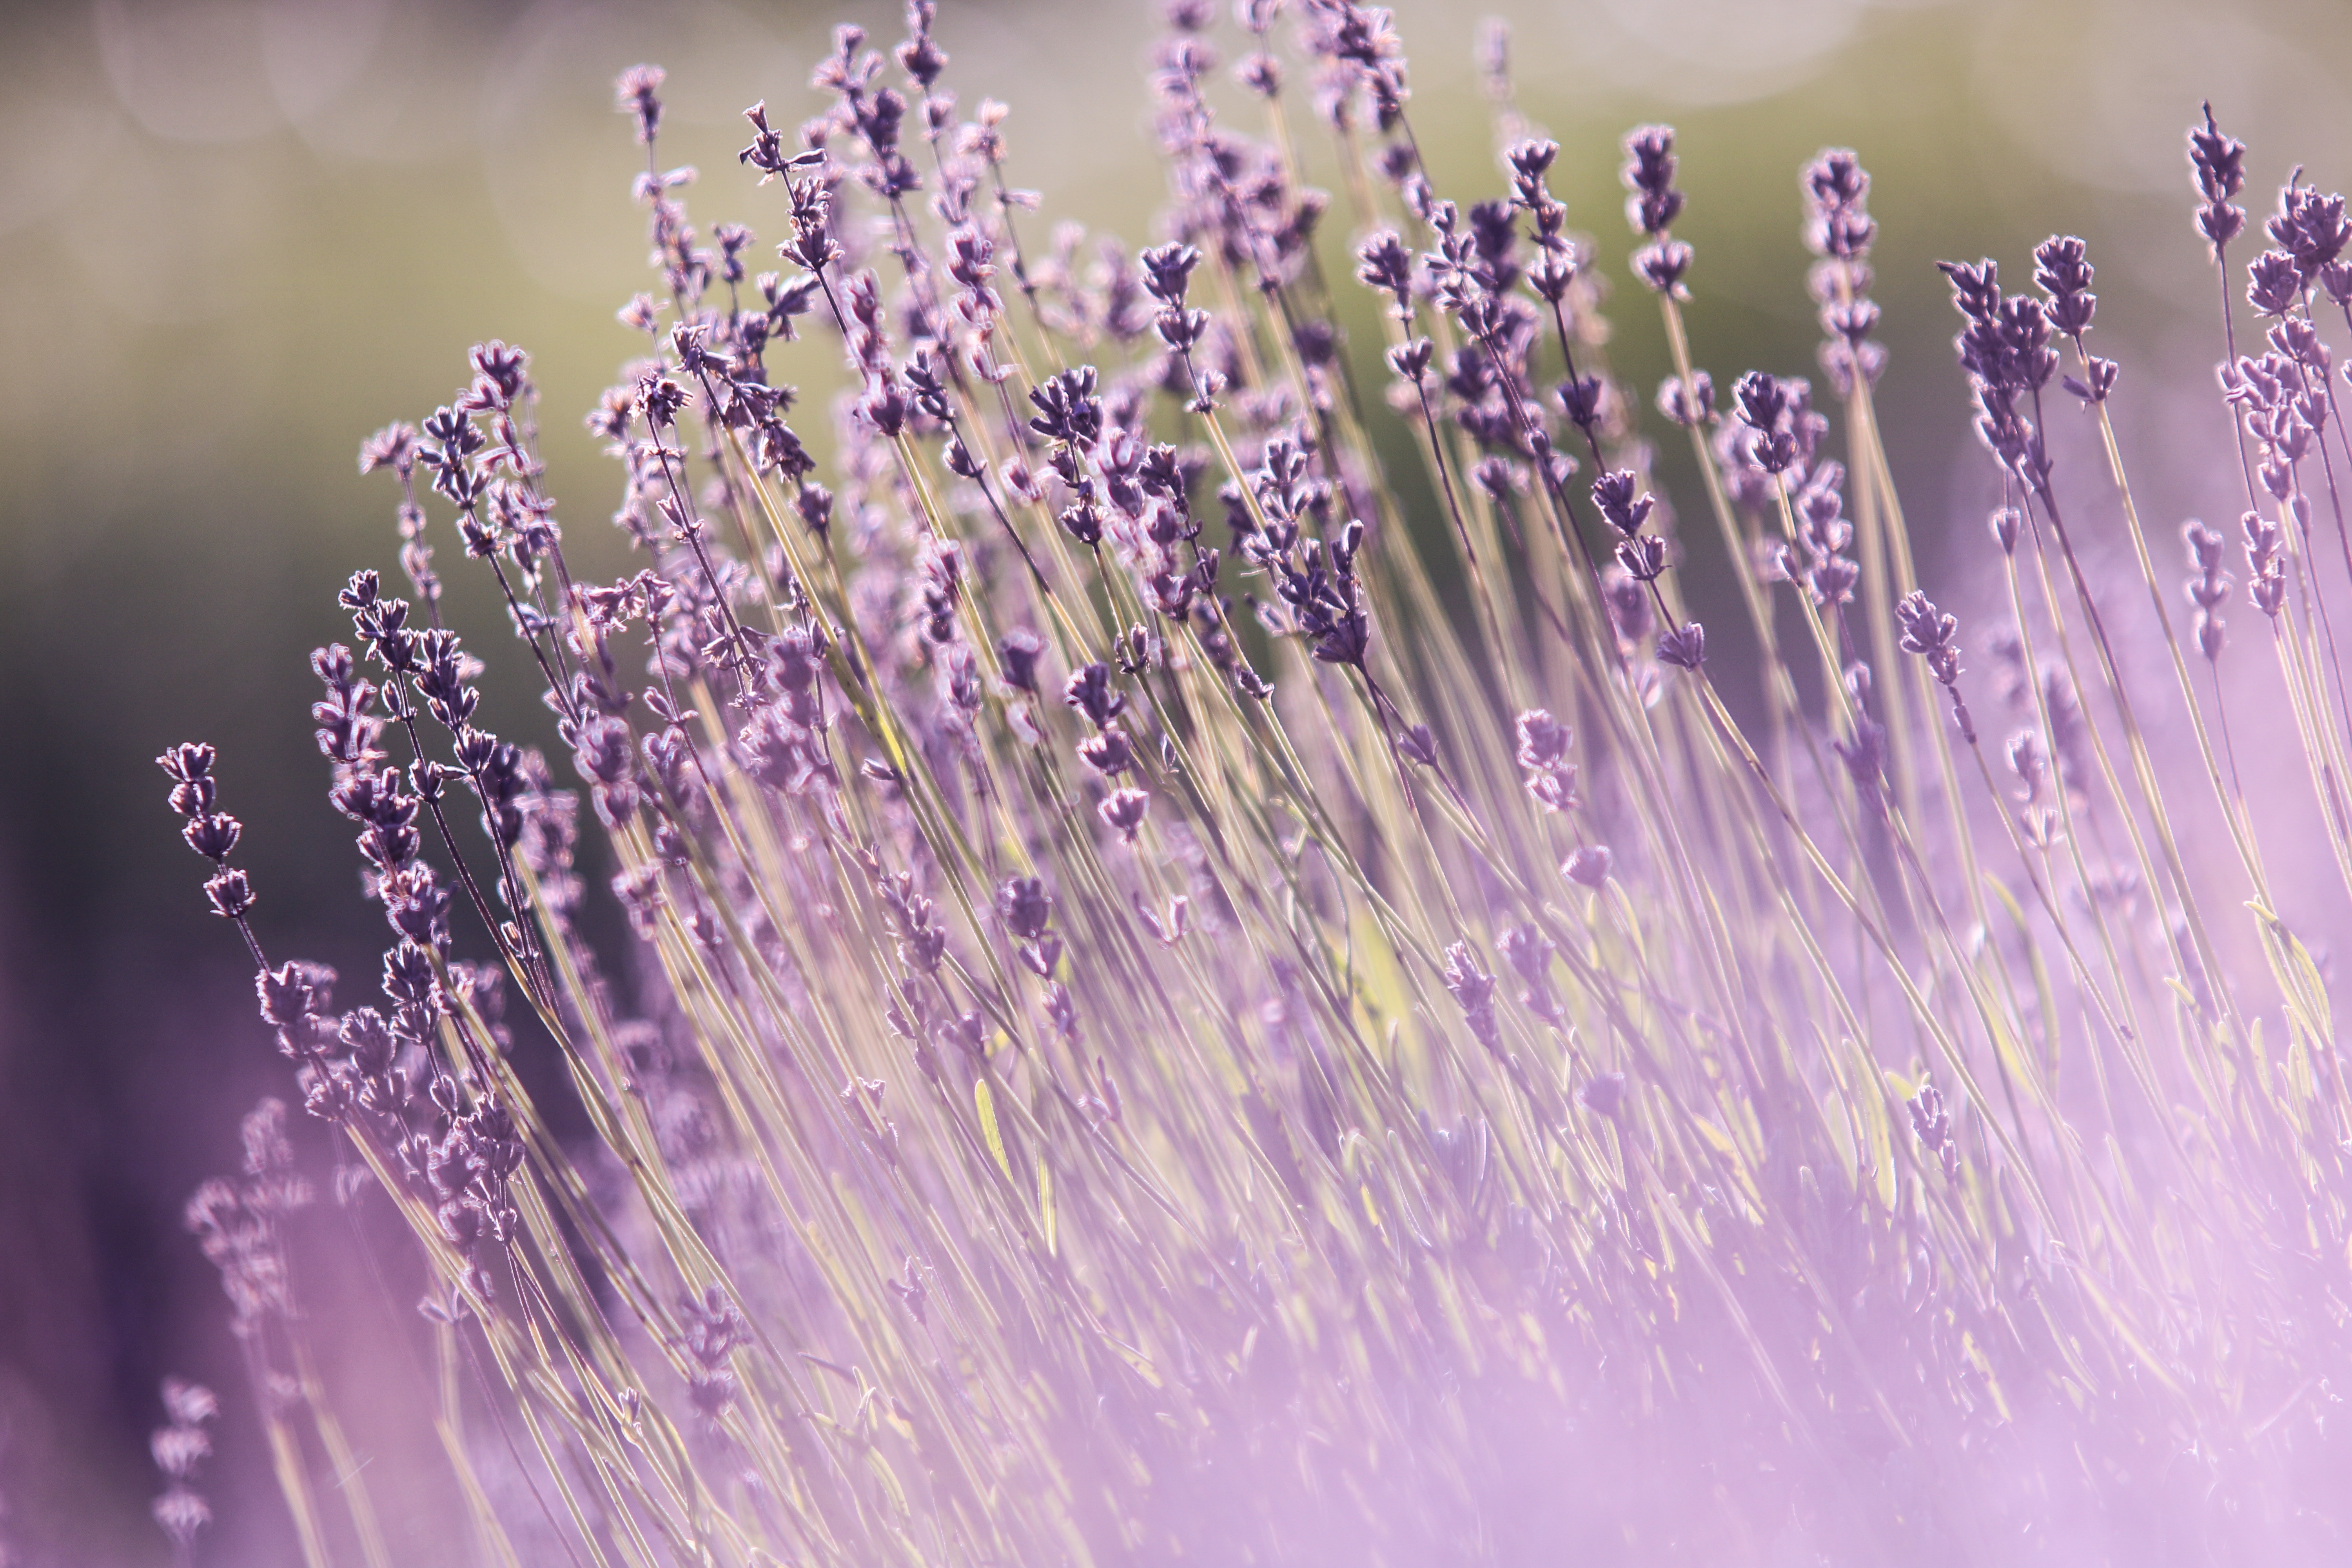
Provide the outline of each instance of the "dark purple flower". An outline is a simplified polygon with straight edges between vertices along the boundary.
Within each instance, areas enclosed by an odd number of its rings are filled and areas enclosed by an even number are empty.
[[[1081,759],[1097,771],[1108,777],[1116,777],[1133,765],[1134,749],[1131,741],[1118,726],[1111,723],[1080,742],[1077,749]]]
[[[995,901],[998,912],[1014,939],[1024,942],[1034,942],[1044,932],[1051,917],[1053,901],[1040,879],[1030,877],[1008,878],[997,889]]]
[[[1657,406],[1667,418],[1677,425],[1688,426],[1703,424],[1713,417],[1714,390],[1711,379],[1706,371],[1694,371],[1688,384],[1680,376],[1669,376],[1661,383],[1657,397]]]
[[[650,145],[656,138],[663,108],[658,93],[667,75],[661,67],[642,63],[625,71],[614,80],[616,106],[620,111],[634,115],[638,142]]]
[[[930,31],[936,10],[934,0],[909,0],[907,10],[910,34],[895,50],[896,60],[910,79],[926,90],[933,87],[948,63],[948,57],[933,41]]]
[[[1654,292],[1679,300],[1689,298],[1681,281],[1693,261],[1692,247],[1676,239],[1664,239],[1640,248],[1631,260],[1637,277]]]
[[[207,743],[185,742],[172,747],[156,759],[158,765],[177,783],[192,784],[209,778],[216,759],[215,748]],[[174,806],[185,815],[193,815],[184,808]],[[203,809],[210,809],[208,802]]]
[[[1638,128],[1625,137],[1623,146],[1625,156],[1620,177],[1631,193],[1627,204],[1628,221],[1637,232],[1654,237],[1667,230],[1683,208],[1684,197],[1674,186],[1676,163],[1673,149],[1675,132],[1670,126],[1654,125]]]
[[[217,864],[224,862],[241,837],[241,824],[233,816],[219,812],[189,818],[184,828],[184,837],[192,850]]]
[[[1738,417],[1750,433],[1747,452],[1751,459],[1765,474],[1779,475],[1795,465],[1801,454],[1797,431],[1790,416],[1795,404],[1790,388],[1803,386],[1800,381],[1785,384],[1769,373],[1758,371],[1746,374],[1734,387]]]
[[[1948,1179],[1957,1173],[1958,1149],[1944,1099],[1933,1084],[1924,1081],[1907,1106],[1915,1133],[1923,1146],[1937,1157]]]
[[[2341,254],[2352,237],[2352,222],[2347,221],[2345,198],[2339,195],[2324,195],[2312,188],[2291,184],[2281,192],[2281,210],[2266,225],[2269,237],[2291,254],[2306,284]]]
[[[2337,259],[2320,268],[2317,281],[2331,301],[2340,308],[2352,308],[2352,264]]]
[[[1496,985],[1495,977],[1482,969],[1467,943],[1458,942],[1448,946],[1444,952],[1444,983],[1462,1010],[1465,1023],[1475,1037],[1491,1048],[1500,1041],[1493,1003]]]
[[[254,905],[255,898],[246,873],[240,869],[230,868],[222,870],[205,884],[205,890],[215,913],[229,919],[241,919]]]
[[[1651,583],[1663,574],[1666,563],[1664,542],[1654,535],[1627,539],[1616,548],[1616,559],[1627,575],[1639,583]]]
[[[2301,297],[2305,280],[2294,257],[2284,251],[2273,250],[2263,253],[2249,264],[2247,298],[2255,310],[2265,316],[2283,316],[2294,308]]]
[[[1694,671],[1704,666],[1706,652],[1706,642],[1703,624],[1693,622],[1660,633],[1656,647],[1657,656],[1661,662],[1674,667]]]
[[[1003,678],[1008,685],[1034,695],[1037,692],[1037,668],[1045,650],[1044,641],[1037,634],[1025,628],[1016,628],[999,640],[998,652]]]
[[[2085,362],[2085,375],[2082,379],[2071,374],[2062,376],[2062,383],[2068,391],[2090,405],[2105,402],[2115,385],[2120,368],[2115,361],[2091,355]]]
[[[1874,224],[1863,210],[1870,181],[1852,149],[1825,149],[1800,174],[1807,216],[1805,237],[1808,247],[1822,256],[1849,261],[1866,254],[1874,234]]]
[[[2243,185],[2244,143],[2219,133],[2210,103],[2203,105],[2204,126],[2192,126],[2188,134],[2194,182],[2201,196],[2209,202],[2225,201],[2234,197]]]
[[[1119,834],[1123,841],[1133,844],[1149,811],[1150,796],[1141,789],[1121,788],[1106,796],[1097,808],[1100,818],[1108,826]]]
[[[1064,700],[1066,704],[1079,710],[1098,730],[1107,727],[1112,719],[1125,709],[1125,696],[1112,688],[1109,682],[1110,671],[1106,664],[1096,662],[1082,667],[1071,674],[1065,687]]]
[[[1622,535],[1629,539],[1639,533],[1655,504],[1652,495],[1637,492],[1638,477],[1631,470],[1614,470],[1603,474],[1591,485],[1591,498],[1605,520]]]
[[[1359,247],[1357,279],[1366,286],[1389,296],[1399,320],[1412,319],[1412,259],[1409,251],[1394,230],[1379,230]]]
[[[1740,420],[1755,431],[1769,431],[1779,426],[1787,407],[1787,396],[1777,378],[1769,373],[1755,371],[1744,375],[1734,387]]]
[[[1167,308],[1181,308],[1188,293],[1190,278],[1201,260],[1201,253],[1190,245],[1173,244],[1146,248],[1137,257],[1143,272],[1143,286],[1151,298]]]
[[[1564,381],[1556,388],[1555,395],[1568,419],[1580,430],[1591,431],[1601,419],[1606,394],[1606,384],[1597,375],[1588,375]]]
[[[2244,144],[2218,132],[2210,103],[2203,106],[2204,125],[2191,128],[2188,134],[2193,183],[2203,201],[2196,220],[2200,233],[2211,244],[2218,263],[2227,245],[2244,228],[2246,214],[2231,201],[2243,185]]]
[[[1517,761],[1523,770],[1549,772],[1563,765],[1571,742],[1571,731],[1546,710],[1538,709],[1524,711],[1517,717]]]
[[[2095,306],[2095,296],[2090,292],[2094,270],[2087,261],[2084,243],[2077,237],[2053,236],[2035,250],[2035,282],[2049,298],[2049,316],[2053,328],[2068,337],[2079,337],[2089,327]]]
[[[2003,300],[1998,319],[2009,378],[2003,384],[2015,390],[2037,390],[2045,384],[2057,367],[2057,353],[2050,348],[2051,322],[2040,301],[2025,295],[2011,295]]]
[[[1924,593],[1915,590],[1899,601],[1895,610],[1902,648],[1925,658],[1937,679],[1948,688],[1953,684],[1959,672],[1957,616],[1940,611]]]
[[[1092,447],[1099,438],[1102,431],[1102,405],[1097,392],[1097,375],[1093,366],[1080,366],[1062,372],[1030,391],[1029,398],[1039,413],[1028,422],[1032,429],[1048,440],[1066,446]]]
[[[1952,285],[1955,307],[1971,322],[1991,323],[2001,303],[1997,264],[1988,258],[1973,268],[1963,263],[1943,262],[1937,263]]]

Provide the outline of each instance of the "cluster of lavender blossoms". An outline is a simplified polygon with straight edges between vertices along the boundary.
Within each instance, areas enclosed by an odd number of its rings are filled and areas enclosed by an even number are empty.
[[[360,1453],[388,1439],[335,1400],[294,1284],[311,1193],[274,1099],[247,1121],[245,1181],[208,1184],[188,1217],[222,1277],[306,1563],[1515,1563],[1581,1546],[1611,1561],[2315,1561],[2350,1528],[2336,1390],[2352,1384],[2352,1100],[2304,895],[2276,889],[2219,702],[2231,535],[2189,522],[2189,615],[2158,578],[2109,413],[2128,385],[2088,344],[2095,303],[2085,243],[2052,237],[2017,295],[1991,262],[1948,265],[1977,433],[1997,463],[2006,621],[1982,644],[1926,594],[1878,428],[1869,179],[1853,152],[1825,150],[1798,180],[1820,380],[1760,368],[1717,382],[1692,356],[1706,293],[1666,126],[1622,141],[1631,272],[1662,319],[1673,368],[1648,399],[1611,368],[1602,250],[1553,191],[1566,151],[1520,113],[1499,29],[1480,46],[1497,149],[1492,193],[1461,205],[1423,166],[1406,59],[1389,13],[1344,0],[1172,0],[1149,78],[1169,196],[1147,248],[1089,235],[1014,184],[1010,110],[958,99],[932,0],[910,0],[895,47],[838,28],[803,121],[755,103],[740,165],[772,233],[689,217],[695,170],[663,166],[661,70],[621,75],[656,279],[617,312],[638,353],[587,418],[615,464],[633,571],[601,582],[567,562],[525,353],[486,342],[448,404],[369,438],[359,465],[397,484],[398,579],[362,569],[341,591],[352,638],[315,652],[317,744],[388,934],[375,997],[341,1008],[327,967],[265,953],[211,747],[162,757],[214,910],[237,924],[300,1103],[336,1140],[335,1197],[394,1210],[414,1254],[370,1267],[424,1286],[417,1356],[444,1473],[399,1483],[450,1507],[380,1514]],[[2247,273],[2267,350],[2241,355],[2225,286],[2221,389],[2245,479],[2244,584],[2268,627],[2336,867],[2352,890],[2352,708],[2329,613],[2352,587],[2326,304],[2352,333],[2352,222],[2298,178]],[[2150,695],[2080,545],[2114,495],[2179,689]],[[2242,231],[2243,152],[2207,118],[2189,137],[2200,230],[2219,268]],[[161,1520],[185,1560],[206,1510],[188,1486],[209,1411],[186,1394],[157,1444]],[[445,618],[441,550],[496,582],[516,646],[492,668]],[[551,721],[534,737],[484,727],[488,680],[536,685]],[[1742,613],[1703,626],[1684,591],[1696,561],[1721,559]],[[2141,711],[2185,704],[2198,763],[2160,767]],[[2073,418],[2102,437],[2108,475],[2061,475],[2051,429]],[[1653,438],[1686,442],[1704,497],[1668,503]],[[1966,690],[1970,646],[2001,670],[1998,702]],[[2217,866],[2182,840],[2215,821],[2234,854]]]

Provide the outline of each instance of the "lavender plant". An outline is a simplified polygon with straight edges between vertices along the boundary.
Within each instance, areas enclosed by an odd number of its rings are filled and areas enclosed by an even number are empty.
[[[619,312],[644,347],[588,419],[624,473],[615,521],[644,565],[604,583],[567,564],[524,353],[484,342],[453,401],[362,447],[398,488],[400,592],[370,569],[343,587],[352,638],[315,653],[317,739],[389,933],[377,1000],[339,1010],[329,971],[262,951],[210,747],[161,759],[305,1104],[348,1152],[338,1196],[380,1192],[415,1238],[457,1551],[484,1563],[648,1563],[1641,1561],[2317,1560],[2347,1526],[2347,1101],[2327,982],[2265,868],[2283,848],[2249,805],[2220,690],[2231,537],[2191,522],[2185,633],[2126,476],[2084,242],[2052,238],[2014,295],[1991,262],[1948,265],[1977,426],[2007,494],[1991,524],[2010,599],[1992,697],[1966,667],[1975,633],[1927,595],[1875,418],[1869,180],[1853,153],[1823,152],[1799,182],[1822,335],[1814,376],[1702,371],[1684,317],[1706,273],[1683,238],[1675,133],[1645,126],[1622,144],[1634,279],[1661,314],[1675,368],[1651,403],[1611,371],[1594,252],[1549,184],[1563,150],[1524,126],[1498,34],[1485,47],[1498,179],[1464,206],[1424,172],[1391,17],[1347,0],[1176,2],[1150,77],[1170,193],[1159,245],[1138,251],[1032,221],[999,102],[962,108],[926,0],[890,51],[842,27],[796,131],[752,105],[741,165],[772,194],[778,270],[743,226],[698,233],[661,149],[661,71],[621,76],[658,282]],[[2351,465],[2325,337],[2352,309],[2343,200],[2291,184],[2248,275],[2263,346],[2241,353],[2232,296],[2243,152],[2206,117],[2189,137],[2200,228],[2222,280],[2223,394],[2245,480],[2244,567],[2337,867],[2352,889],[2352,707],[2330,617],[2352,580],[2336,457]],[[247,1123],[247,1184],[206,1187],[190,1218],[222,1268],[306,1562],[396,1562],[292,1300],[285,1216],[307,1201],[273,1101]],[[574,774],[479,722],[486,663],[445,617],[436,540],[493,580]],[[1711,637],[1685,598],[1682,525],[1656,491],[1650,429],[1686,443],[1742,613]],[[2166,651],[2127,659],[2083,531],[2116,506]],[[515,1063],[550,1047],[593,1135],[567,1142]],[[782,374],[848,374],[820,442]],[[2096,432],[2106,471],[2063,472],[2048,431],[2068,420]],[[2188,713],[2194,763],[2170,765],[2143,717],[2158,699]],[[2181,824],[2212,812],[2230,843],[2220,869],[2188,853]],[[589,941],[602,882],[627,918],[624,952]],[[1248,124],[1212,107],[1223,28]],[[1339,208],[1302,172],[1318,139],[1339,168]],[[1755,700],[1717,683],[1727,649],[1758,671]],[[1382,352],[1347,334],[1369,289]]]

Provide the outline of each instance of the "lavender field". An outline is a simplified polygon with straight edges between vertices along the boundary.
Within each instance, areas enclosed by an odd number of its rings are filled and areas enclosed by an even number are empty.
[[[2332,1008],[2352,897],[2352,260],[2334,9],[1927,4],[1360,5],[1343,0],[797,8],[102,4],[1,18],[0,269],[11,280],[0,667],[15,744],[0,778],[0,1563],[2334,1563],[2352,1551],[2352,1098]]]

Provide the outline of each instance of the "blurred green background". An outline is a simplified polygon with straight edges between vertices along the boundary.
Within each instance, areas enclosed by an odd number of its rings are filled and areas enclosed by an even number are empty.
[[[447,398],[472,342],[501,336],[532,351],[568,546],[595,572],[620,568],[608,515],[618,479],[576,421],[634,345],[612,312],[642,281],[643,226],[625,188],[638,156],[610,101],[610,78],[640,58],[670,69],[665,162],[699,164],[695,217],[779,230],[778,202],[736,169],[741,108],[764,96],[786,126],[818,108],[806,76],[836,19],[895,36],[894,7],[708,3],[435,5],[424,0],[101,0],[0,10],[0,1534],[26,1563],[161,1563],[144,1440],[165,1371],[213,1379],[227,1396],[206,1561],[270,1564],[288,1553],[212,1275],[177,1224],[185,1192],[236,1161],[236,1116],[287,1079],[252,1014],[242,955],[204,905],[150,757],[184,737],[218,742],[226,806],[244,816],[264,942],[339,963],[348,1004],[371,988],[379,937],[309,735],[307,649],[346,631],[332,595],[355,564],[391,565],[393,489],[353,471],[361,437]],[[2352,109],[2336,73],[2352,38],[2352,7],[2325,3],[1773,0],[1433,0],[1397,7],[1412,63],[1413,116],[1440,191],[1467,202],[1501,191],[1470,54],[1483,16],[1509,18],[1523,112],[1563,143],[1556,188],[1622,277],[1617,136],[1653,119],[1680,127],[1698,357],[1723,387],[1745,367],[1812,371],[1794,173],[1822,144],[1853,144],[1872,170],[1885,342],[1885,422],[1932,577],[1966,599],[1992,476],[1970,440],[1936,257],[1998,256],[2021,284],[2031,244],[2061,228],[2092,241],[2105,351],[2126,362],[2118,410],[2153,526],[2234,513],[2211,387],[2214,281],[2190,230],[2181,135],[2203,98],[2252,146],[2251,206],[2299,160],[2324,188],[2342,184]],[[962,101],[1005,99],[1014,179],[1045,194],[1039,225],[1068,218],[1144,242],[1160,188],[1141,79],[1157,6],[942,0],[939,31]],[[1621,289],[1614,367],[1645,396],[1665,367],[1649,301]],[[462,621],[497,660],[499,626],[461,563],[444,552]],[[521,683],[490,681],[494,723],[536,735],[544,719]],[[833,351],[820,342],[771,363],[812,393],[829,384]],[[822,445],[822,399],[803,426]]]

